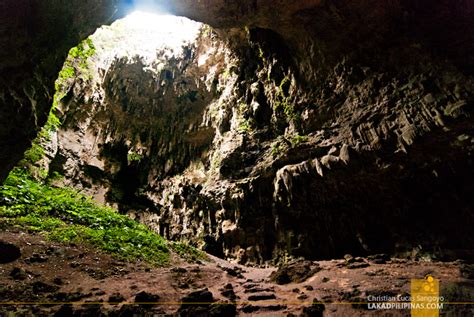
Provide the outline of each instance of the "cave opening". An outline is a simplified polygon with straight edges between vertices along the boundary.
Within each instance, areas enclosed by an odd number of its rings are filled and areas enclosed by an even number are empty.
[[[102,26],[87,38],[71,49],[55,83],[54,103],[46,124],[25,155],[22,165],[37,178],[57,186],[70,187],[102,204],[113,207],[121,213],[140,221],[156,232],[169,232],[170,208],[208,208],[194,195],[179,197],[160,183],[164,180],[179,177],[178,173],[185,172],[205,177],[204,168],[210,165],[211,157],[206,153],[216,134],[209,120],[208,105],[219,101],[225,82],[236,78],[227,70],[231,53],[210,26],[186,18],[149,10],[142,6],[134,6],[134,10],[124,17],[108,26]],[[216,255],[223,255],[222,247],[211,234],[204,232],[216,230],[215,211],[202,210],[208,215],[200,234],[205,235],[204,246],[175,230],[168,238],[179,241],[183,240],[206,249],[212,249]],[[192,183],[190,191],[199,191]]]
[[[335,179],[342,178],[331,166],[359,160],[365,152],[387,147],[387,153],[377,153],[388,161],[387,166],[415,164],[400,155],[416,136],[420,139],[418,147],[424,147],[421,136],[444,124],[435,110],[421,118],[401,117],[397,115],[361,115],[363,104],[385,103],[394,109],[403,102],[408,108],[413,103],[418,81],[428,103],[437,95],[444,94],[453,105],[446,115],[454,118],[464,114],[467,86],[454,85],[462,75],[448,73],[440,82],[433,71],[445,66],[405,61],[405,54],[419,56],[420,47],[414,44],[399,54],[381,37],[346,56],[343,49],[339,62],[333,46],[302,41],[308,51],[298,52],[294,42],[276,31],[265,27],[223,28],[218,33],[208,25],[159,11],[152,1],[131,2],[125,17],[108,26],[101,27],[71,50],[56,81],[53,107],[45,127],[26,154],[23,162],[35,167],[33,174],[38,177],[63,178],[55,183],[70,186],[144,223],[157,232],[166,227],[170,239],[185,240],[203,249],[243,263],[258,263],[285,258],[287,254],[313,259],[328,259],[349,253],[359,255],[386,252],[405,252],[422,244],[425,236],[430,236],[425,248],[434,253],[440,242],[450,248],[458,245],[444,238],[434,238],[430,230],[443,231],[435,223],[425,232],[418,234],[402,220],[410,215],[418,221],[427,215],[413,198],[405,204],[401,197],[410,197],[405,188],[416,187],[421,176],[413,181],[400,170],[391,178],[377,171],[377,158],[372,158],[361,175],[352,169],[345,174],[359,179],[360,187],[328,180],[320,184],[313,175],[324,177],[326,168]],[[456,175],[435,172],[445,180],[441,185],[434,179],[421,204],[438,216],[445,214],[436,192],[444,188],[455,197],[451,184]],[[378,59],[374,64],[363,62],[372,47],[390,50],[391,59],[382,63],[384,54],[374,53]],[[381,204],[390,210],[386,220],[371,217]],[[396,131],[379,128],[374,132],[368,119],[381,120]],[[332,144],[324,156],[326,143],[339,133],[344,134],[344,144]],[[347,135],[339,120],[352,120],[357,127]],[[371,187],[373,198],[357,193],[363,187]],[[294,216],[306,223],[315,223],[302,227],[291,220]],[[417,121],[426,121],[417,133],[412,130]],[[457,163],[461,170],[469,170],[468,165]],[[243,227],[243,233],[234,227],[238,222]],[[217,194],[214,186],[226,188]],[[391,190],[379,187],[378,183],[386,184]],[[408,89],[410,93],[397,94]],[[447,161],[452,159],[444,152]]]
[[[198,246],[197,240],[193,241],[175,230],[169,234],[170,213],[168,209],[181,207],[206,208],[196,195],[199,190],[195,184],[189,186],[185,183],[178,185],[190,195],[181,197],[173,192],[177,182],[168,188],[160,182],[172,179],[171,184],[181,177],[177,173],[184,172],[200,179],[205,178],[203,170],[211,158],[206,154],[216,134],[209,121],[208,104],[217,103],[223,88],[223,78],[235,80],[235,74],[225,73],[230,52],[209,25],[161,12],[136,10],[135,9],[122,19],[101,27],[70,50],[56,81],[54,101],[46,123],[16,168],[12,172],[5,183],[17,188],[23,187],[17,184],[23,182],[36,186],[33,196],[44,194],[45,203],[37,216],[52,208],[63,189],[68,208],[80,218],[85,216],[76,214],[76,198],[87,203],[84,212],[94,204],[108,206],[146,226],[156,233],[167,232],[167,237],[177,242],[176,246],[184,253],[194,250],[188,244]],[[212,236],[205,238],[206,244],[213,245],[216,254],[222,254],[222,248]],[[209,217],[201,230],[213,230],[216,225],[207,210],[201,210]],[[84,237],[73,228],[73,238],[59,238],[91,240],[92,236]],[[92,224],[102,230],[108,226]],[[129,238],[117,236],[123,240]]]
[[[18,39],[10,37],[0,51],[0,271],[0,278],[0,311],[50,315],[95,315],[162,314],[186,316],[283,315],[359,315],[389,297],[407,306],[414,285],[430,286],[431,295],[461,304],[444,309],[443,314],[471,313],[472,285],[474,253],[473,136],[473,100],[472,55],[472,7],[467,1],[427,0],[418,1],[364,0],[311,1],[163,0],[39,1],[6,1],[8,27],[0,26],[0,40],[18,29]],[[386,312],[407,315],[410,309]]]
[[[47,148],[53,151],[45,154],[46,160],[34,163],[49,171],[48,175],[65,175],[70,181],[66,182],[103,203],[118,204],[117,208],[125,214],[131,208],[159,212],[155,205],[145,197],[136,193],[147,183],[147,173],[152,160],[149,147],[163,134],[170,136],[166,128],[159,127],[160,120],[144,123],[143,118],[160,117],[160,111],[189,111],[189,109],[172,109],[176,105],[159,97],[170,95],[168,90],[177,89],[177,102],[185,107],[197,101],[198,90],[187,89],[187,81],[174,83],[177,72],[182,72],[192,63],[199,37],[205,32],[211,32],[210,27],[186,18],[159,12],[154,7],[150,8],[142,0],[141,5],[133,5],[133,11],[109,26],[102,26],[77,46],[71,49],[57,80],[53,108],[42,133],[48,137],[40,137],[34,141],[34,146]],[[88,136],[67,146],[64,140],[76,138],[79,130]],[[111,182],[108,193],[98,190],[97,185]],[[148,88],[152,95],[145,100],[139,100]],[[55,137],[56,148],[50,148],[51,137]],[[72,160],[78,160],[72,170],[68,164]],[[87,138],[92,133],[94,141]],[[32,150],[27,150],[27,157]]]

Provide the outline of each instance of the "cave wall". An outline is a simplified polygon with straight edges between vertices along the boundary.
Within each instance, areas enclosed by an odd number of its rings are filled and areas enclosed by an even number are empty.
[[[464,71],[473,72],[472,46],[473,41],[472,28],[473,4],[467,0],[450,1],[446,0],[429,1],[425,0],[411,1],[326,1],[316,0],[294,1],[228,1],[218,0],[197,1],[186,0],[172,1],[156,0],[157,7],[173,13],[186,16],[222,29],[221,34],[232,34],[229,28],[246,26],[266,28],[276,30],[290,43],[294,53],[301,56],[303,69],[323,68],[331,60],[336,63],[342,52],[352,51],[354,47],[371,43],[378,43],[378,39],[386,37],[400,38],[393,30],[401,30],[428,43],[431,48],[450,58]],[[1,3],[0,42],[1,47],[0,72],[1,86],[0,111],[0,139],[2,150],[0,154],[0,180],[4,179],[11,168],[18,161],[44,122],[52,102],[53,84],[69,49],[100,25],[110,23],[124,14],[133,6],[141,1],[103,0],[94,2],[74,1],[67,3],[51,0],[46,1],[8,0]],[[306,74],[308,80],[313,81],[313,74]]]
[[[178,48],[165,45],[157,50],[152,59],[139,55],[140,50],[130,55],[126,52],[110,58],[104,50],[92,56],[93,62],[88,62],[88,68],[75,67],[80,78],[70,78],[64,85],[64,97],[60,103],[57,114],[62,122],[60,129],[53,135],[52,141],[45,145],[48,153],[42,162],[53,174],[55,170],[65,177],[65,185],[80,188],[100,201],[113,204],[125,212],[134,204],[144,200],[136,196],[136,191],[142,191],[167,177],[181,173],[196,160],[206,160],[206,153],[211,146],[216,133],[211,117],[216,115],[219,99],[225,86],[224,82],[231,79],[226,70],[232,59],[229,48],[209,29],[201,29],[195,41]],[[103,44],[99,35],[95,44],[99,46]],[[105,39],[108,45],[116,40]]]
[[[169,117],[154,112],[149,100],[156,99],[156,91],[150,90],[141,93],[140,107],[129,107],[130,96],[113,93],[119,86],[111,85],[106,104],[117,110],[95,117],[68,112],[72,123],[78,118],[86,118],[81,140],[94,145],[98,134],[112,120],[114,133],[102,133],[102,145],[109,150],[109,156],[99,149],[78,154],[69,166],[60,155],[53,160],[60,171],[77,171],[68,177],[74,186],[89,187],[105,200],[144,222],[171,239],[186,239],[212,253],[242,262],[258,263],[291,255],[317,259],[341,256],[345,253],[422,252],[447,259],[472,254],[472,165],[473,6],[470,1],[334,1],[240,1],[175,1],[167,4],[176,12],[213,25],[231,56],[215,77],[222,86],[221,90],[211,90],[194,118],[204,119],[205,131],[196,131],[195,138],[209,140],[203,147],[181,147],[187,126],[173,127],[173,120],[181,114]],[[31,84],[23,81],[29,73],[16,66],[9,69],[19,76],[14,86],[5,85],[2,112],[4,139],[5,173],[18,158],[42,120],[35,122],[30,100],[19,112],[5,103],[13,98],[13,87],[21,88],[20,96],[26,100]],[[156,131],[156,120],[165,124],[173,138],[159,139],[141,162],[128,162],[127,157],[130,148],[137,149],[154,138],[133,139],[134,117],[138,124],[150,124],[149,131]],[[36,65],[55,54],[46,51],[44,42],[37,42],[42,50],[32,62]],[[134,73],[118,61],[115,71],[118,77]],[[47,114],[47,97],[37,94],[44,105],[38,108],[38,119]],[[51,74],[40,83],[49,96],[54,78]],[[72,149],[78,141],[73,139],[78,130],[71,125],[68,133]],[[139,72],[130,79],[144,76],[151,82],[163,80]],[[138,175],[131,188],[124,187],[133,175]],[[65,52],[69,43],[57,48],[59,56]],[[45,64],[59,68],[60,58]],[[172,151],[158,153],[166,143]],[[74,38],[91,31],[80,29]],[[150,110],[140,114],[141,105]],[[128,88],[139,88],[137,82]],[[20,133],[11,127],[27,131]]]
[[[18,0],[7,0],[0,3],[0,167],[0,181],[3,181],[11,168],[21,159],[24,152],[30,145],[39,130],[45,123],[52,104],[52,99],[54,92],[54,83],[70,48],[76,45],[81,40],[93,32],[98,26],[109,23],[124,14],[119,9],[118,0],[80,1],[72,1],[68,2],[52,0],[42,1]]]

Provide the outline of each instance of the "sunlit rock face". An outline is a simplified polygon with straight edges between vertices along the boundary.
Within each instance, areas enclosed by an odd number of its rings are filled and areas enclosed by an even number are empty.
[[[77,44],[79,40],[92,33],[99,25],[110,23],[121,16],[135,4],[146,3],[149,9],[164,10],[210,24],[220,29],[219,33],[225,37],[232,37],[231,28],[256,27],[274,30],[282,36],[300,62],[300,71],[307,82],[318,83],[315,70],[328,70],[347,53],[351,54],[355,49],[369,45],[371,52],[387,45],[379,43],[381,39],[389,39],[388,43],[397,43],[400,33],[425,43],[430,51],[435,51],[455,62],[456,66],[473,73],[472,35],[473,5],[469,0],[452,2],[448,0],[392,1],[309,0],[295,1],[241,1],[147,0],[102,0],[91,3],[79,1],[65,3],[49,0],[35,2],[7,0],[1,4],[0,35],[0,97],[0,180],[4,178],[13,165],[19,160],[38,130],[44,123],[52,101],[54,80],[70,47]],[[366,60],[375,62],[368,53]],[[395,48],[390,55],[397,55]]]
[[[292,48],[282,35],[267,29],[257,28],[235,32],[230,42],[223,40],[209,28],[188,20],[168,17],[167,26],[179,20],[187,31],[184,39],[179,28],[153,27],[143,22],[147,16],[136,15],[99,30],[91,37],[98,50],[92,58],[92,77],[87,81],[75,80],[61,106],[64,124],[57,136],[58,151],[52,154],[51,170],[65,174],[67,184],[77,187],[152,227],[169,239],[189,241],[214,254],[245,263],[255,263],[295,256],[317,259],[364,253],[389,252],[448,258],[469,253],[472,242],[468,232],[472,223],[470,184],[472,177],[472,135],[469,129],[472,79],[449,62],[427,54],[427,48],[407,38],[376,51],[370,43],[356,51],[332,57],[319,69],[310,61],[324,52],[308,50],[307,59],[292,53]],[[438,221],[450,218],[463,219],[464,227],[456,221]],[[391,50],[399,52],[386,59]],[[365,54],[372,54],[372,61],[365,58]],[[313,76],[314,82],[303,79]],[[148,32],[140,31],[144,24]]]
[[[156,177],[162,179],[167,175],[177,173],[209,147],[214,137],[215,132],[210,119],[210,106],[217,102],[218,90],[222,89],[220,81],[230,55],[223,42],[219,41],[209,28],[185,18],[170,16],[158,16],[138,12],[108,27],[103,27],[90,37],[96,50],[94,55],[87,60],[87,68],[76,67],[75,71],[78,76],[68,79],[60,109],[63,125],[57,136],[59,148],[49,155],[54,155],[53,166],[59,166],[72,184],[77,186],[87,178],[87,171],[103,173],[104,179],[91,177],[95,181],[102,181],[107,188],[114,185],[113,180],[106,182],[107,178],[135,176],[141,181],[135,185],[145,185]],[[130,188],[131,193],[125,193],[118,187],[109,201],[122,201],[125,194],[134,194],[136,188]],[[99,200],[104,201],[103,191],[95,186],[89,191]],[[153,168],[153,175],[146,175]],[[118,186],[134,185],[118,183]]]
[[[61,2],[50,0],[41,1],[5,0],[0,5],[0,182],[4,179],[9,171],[22,157],[23,152],[27,149],[41,127],[45,122],[52,104],[52,97],[54,93],[54,82],[67,54],[68,50],[82,39],[92,33],[100,25],[111,22],[122,14],[118,5],[119,0],[101,0],[90,2],[81,1]]]
[[[472,36],[473,7],[470,1],[254,1],[183,1],[163,2],[168,9],[216,26],[217,35],[206,29],[196,32],[182,51],[150,46],[140,52],[125,34],[109,51],[105,45],[96,58],[92,81],[74,81],[62,106],[64,125],[58,133],[58,150],[52,153],[51,170],[66,173],[66,181],[144,222],[169,238],[189,240],[208,251],[244,263],[256,263],[293,256],[317,259],[353,254],[389,252],[425,257],[468,257],[472,252],[473,201],[472,126],[473,79]],[[16,138],[7,139],[5,148],[19,150]],[[25,118],[24,114],[3,106],[13,118]],[[37,44],[43,49],[41,56],[49,56],[44,45]],[[18,81],[20,89],[31,87]]]

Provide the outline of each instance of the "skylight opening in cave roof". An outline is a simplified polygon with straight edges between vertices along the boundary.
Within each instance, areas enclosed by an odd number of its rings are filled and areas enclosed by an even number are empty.
[[[95,61],[106,64],[116,58],[127,57],[131,58],[138,56],[147,61],[155,60],[158,52],[168,57],[177,56],[182,53],[184,47],[195,41],[199,35],[202,24],[191,20],[187,18],[164,14],[160,14],[141,11],[135,11],[128,15],[124,18],[115,22],[109,26],[104,26],[100,28],[90,37],[94,44],[97,50],[100,54],[95,55],[101,57],[102,61]]]

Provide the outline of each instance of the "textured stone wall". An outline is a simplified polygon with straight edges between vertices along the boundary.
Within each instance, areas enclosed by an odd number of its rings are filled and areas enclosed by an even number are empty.
[[[311,73],[305,73],[305,69],[321,68],[340,54],[354,49],[370,37],[372,42],[384,37],[399,37],[394,31],[399,29],[424,40],[435,50],[442,52],[465,70],[472,72],[473,62],[472,53],[472,27],[473,5],[469,0],[451,1],[322,1],[318,0],[298,1],[196,1],[185,0],[172,1],[155,1],[157,5],[177,14],[181,14],[223,29],[221,33],[229,35],[228,28],[246,26],[272,29],[282,34],[293,50],[301,56],[303,68],[299,70],[311,78]],[[6,174],[18,160],[44,122],[51,103],[53,83],[69,48],[94,30],[99,25],[109,23],[121,16],[133,1],[105,0],[91,2],[77,1],[66,2],[50,0],[44,1],[9,0],[1,2],[0,43],[1,47],[0,70],[0,146],[0,179],[4,178]],[[393,31],[393,26],[401,23],[400,27]]]
[[[135,70],[143,67],[118,61],[104,82],[106,98],[102,104],[112,111],[70,112],[75,107],[89,105],[80,93],[76,93],[66,113],[71,123],[80,123],[77,118],[85,119],[88,124],[59,133],[62,142],[77,151],[71,163],[61,151],[53,161],[53,169],[75,172],[67,177],[74,186],[85,187],[172,239],[187,239],[208,251],[240,262],[258,263],[291,255],[317,259],[334,257],[349,253],[359,254],[381,252],[405,254],[412,252],[445,258],[472,256],[473,197],[472,192],[473,166],[472,94],[473,88],[473,6],[471,1],[358,1],[164,1],[173,11],[216,26],[220,44],[229,56],[219,68],[189,69],[184,79],[206,76],[217,80],[205,89],[199,81],[180,94],[175,82],[167,84],[168,77],[164,72],[157,77]],[[99,2],[93,19],[84,13],[82,5],[63,7],[58,3],[58,13],[70,12],[70,18],[58,23],[60,14],[48,15],[40,4],[36,10],[16,11],[16,6],[7,7],[18,20],[9,27],[21,29],[31,21],[44,21],[43,28],[32,27],[30,31],[49,29],[57,36],[24,35],[32,44],[23,46],[19,40],[7,48],[9,58],[2,59],[2,66],[1,130],[3,176],[20,156],[47,113],[54,77],[71,42],[92,31],[95,21],[108,21],[114,2]],[[161,105],[179,104],[179,97],[186,105],[197,106],[195,114],[187,108],[154,108],[152,100],[159,99]],[[85,143],[95,146],[99,135],[102,147],[91,151],[78,147],[77,130]],[[139,163],[126,160],[130,149],[143,151],[144,158]],[[169,90],[148,89],[164,81]],[[189,61],[184,57],[172,66],[183,73],[180,63]],[[189,146],[190,141],[204,146]]]
[[[0,180],[4,179],[8,172],[22,157],[23,152],[27,149],[41,127],[45,122],[52,104],[52,97],[54,93],[54,83],[70,48],[94,31],[100,25],[109,23],[121,15],[116,0],[83,1],[29,0],[8,0],[0,2],[0,167]]]

